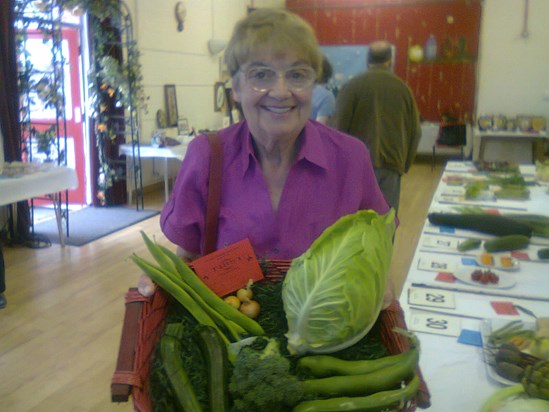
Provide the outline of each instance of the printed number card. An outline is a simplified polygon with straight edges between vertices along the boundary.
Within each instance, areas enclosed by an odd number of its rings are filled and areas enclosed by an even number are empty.
[[[246,285],[251,278],[254,282],[260,280],[264,277],[251,245],[248,239],[240,241],[193,261],[191,265],[197,274],[209,288],[213,290],[218,296],[224,296],[233,292]]]
[[[458,246],[459,240],[452,238],[447,238],[432,236],[425,236],[422,243],[422,246],[429,248],[442,249],[447,250],[456,251]]]
[[[408,291],[408,303],[412,306],[422,306],[442,308],[455,309],[455,296],[453,292],[447,291],[427,289],[425,288],[410,287]]]
[[[461,319],[457,317],[441,315],[432,313],[425,312],[413,311],[410,322],[409,329],[413,331],[449,336],[459,336],[461,331]]]
[[[435,260],[427,258],[421,257],[418,262],[418,269],[427,271],[442,272],[452,272],[456,269],[456,265],[452,263],[447,262],[443,260]],[[444,256],[441,257],[444,258]]]

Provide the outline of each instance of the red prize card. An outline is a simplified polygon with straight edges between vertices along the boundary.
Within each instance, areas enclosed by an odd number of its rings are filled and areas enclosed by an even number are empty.
[[[245,286],[251,278],[254,282],[260,280],[264,277],[251,245],[248,239],[244,239],[231,245],[193,261],[192,266],[197,274],[209,288],[213,290],[219,296],[224,296],[233,292]]]
[[[439,272],[435,278],[436,281],[438,281],[450,283],[455,283],[456,281],[456,279],[452,273],[446,272]]]
[[[492,301],[490,303],[493,308],[498,315],[510,315],[519,316],[519,314],[517,310],[512,302]]]

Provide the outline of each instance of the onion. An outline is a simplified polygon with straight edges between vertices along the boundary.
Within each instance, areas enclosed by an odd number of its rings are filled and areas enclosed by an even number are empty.
[[[250,279],[245,287],[238,290],[236,295],[241,302],[246,302],[252,299],[253,297],[253,293],[252,289],[253,281],[254,280]]]
[[[258,302],[253,300],[247,300],[241,304],[239,310],[244,314],[249,317],[253,319],[257,317],[259,314],[260,310],[260,306]]]
[[[223,300],[227,303],[237,309],[239,309],[241,303],[240,299],[236,296],[232,295],[228,296]]]

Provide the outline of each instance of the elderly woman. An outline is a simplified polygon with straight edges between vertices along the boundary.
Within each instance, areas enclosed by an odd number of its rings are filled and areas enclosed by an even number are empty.
[[[219,215],[217,249],[247,238],[260,258],[292,259],[302,254],[323,231],[341,217],[361,209],[372,209],[383,215],[390,210],[377,184],[367,149],[359,140],[308,119],[310,114],[312,90],[316,78],[321,75],[322,58],[313,29],[298,16],[281,9],[257,9],[237,24],[225,53],[225,60],[231,75],[234,99],[240,104],[245,120],[217,132],[222,146],[222,189]],[[190,260],[203,254],[210,155],[210,145],[206,136],[200,135],[191,142],[177,178],[173,192],[161,215],[161,227],[167,238],[177,245],[180,256]]]

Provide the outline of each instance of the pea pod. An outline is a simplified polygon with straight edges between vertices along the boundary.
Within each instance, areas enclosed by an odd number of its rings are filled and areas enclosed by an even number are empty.
[[[306,401],[299,404],[295,407],[292,412],[328,412],[351,411],[373,411],[384,410],[393,406],[399,406],[410,399],[416,394],[419,387],[419,378],[415,374],[411,381],[403,388],[392,390],[378,392],[369,396],[353,397],[338,397],[321,400]]]
[[[414,348],[395,355],[387,356],[378,359],[370,360],[344,360],[328,355],[317,355],[305,356],[299,359],[297,366],[301,369],[305,370],[314,376],[319,378],[336,375],[360,375],[382,370],[402,362],[406,362],[407,358],[415,358]]]
[[[403,361],[379,371],[371,373],[356,375],[333,376],[322,378],[303,380],[303,387],[305,395],[326,396],[351,396],[362,395],[392,389],[403,380],[412,375],[417,366],[419,359],[419,352],[418,348],[413,348],[408,351],[410,356],[407,356]]]

